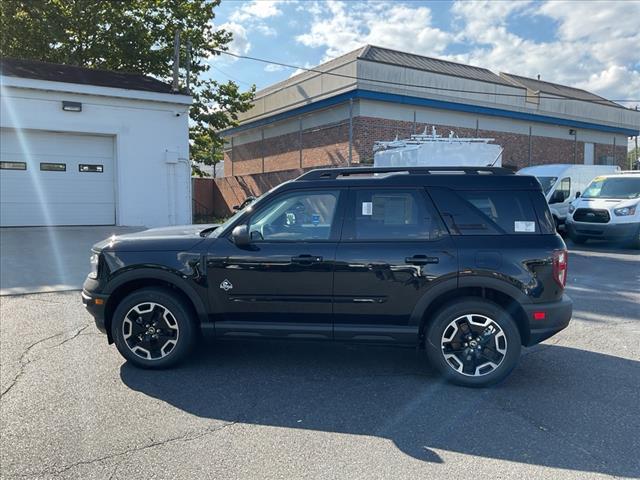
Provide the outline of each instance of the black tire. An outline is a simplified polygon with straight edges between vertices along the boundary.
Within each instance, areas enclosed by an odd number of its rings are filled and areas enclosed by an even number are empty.
[[[635,235],[629,242],[628,244],[629,248],[634,249],[640,250],[640,227]]]
[[[137,367],[155,369],[169,368],[183,360],[191,352],[196,336],[196,326],[190,309],[180,297],[167,289],[151,287],[138,290],[125,297],[118,305],[114,313],[111,328],[113,339],[122,356]],[[153,330],[151,335],[149,329]]]
[[[518,363],[521,349],[521,337],[516,323],[506,311],[496,304],[487,300],[469,297],[461,299],[447,305],[437,312],[427,327],[425,347],[430,361],[449,382],[468,387],[484,387],[498,383],[508,376]],[[464,338],[465,320],[474,338]],[[473,323],[469,323],[468,314]],[[479,332],[490,332],[485,335]],[[456,341],[445,341],[452,338]],[[483,326],[477,325],[486,322]],[[482,341],[476,342],[479,337]],[[463,361],[470,358],[469,362]],[[456,322],[456,326],[451,325]]]

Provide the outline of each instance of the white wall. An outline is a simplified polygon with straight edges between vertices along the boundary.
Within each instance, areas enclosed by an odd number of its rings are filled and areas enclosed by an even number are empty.
[[[157,93],[26,79],[2,76],[0,123],[1,127],[93,134],[110,135],[114,136],[116,172],[116,224],[130,226],[158,226],[191,223],[191,192],[188,133],[188,110],[191,100],[190,96]],[[82,113],[66,112],[61,109],[63,100],[82,102]]]

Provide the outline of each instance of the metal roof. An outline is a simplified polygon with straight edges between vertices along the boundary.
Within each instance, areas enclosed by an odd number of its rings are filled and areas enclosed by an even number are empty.
[[[2,58],[0,62],[0,74],[7,76],[59,82],[89,85],[163,93],[182,93],[173,91],[171,85],[149,76],[133,73],[103,70],[24,59]]]
[[[483,68],[439,59],[370,45],[362,48],[362,54],[357,58],[378,63],[394,65],[442,74],[504,85],[513,86],[514,85],[487,69]]]
[[[625,108],[623,106],[592,93],[581,89],[530,78],[502,72],[501,71],[500,76],[505,79],[509,80],[513,85],[521,86],[539,93],[548,94],[561,97],[570,98],[574,98],[590,102],[596,102],[599,104],[621,108]]]

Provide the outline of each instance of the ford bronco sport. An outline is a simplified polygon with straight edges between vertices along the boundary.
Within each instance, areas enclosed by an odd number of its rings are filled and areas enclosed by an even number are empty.
[[[281,185],[248,204],[222,225],[161,228],[112,237],[94,246],[91,258],[92,269],[84,284],[82,299],[98,326],[128,361],[140,367],[161,368],[174,365],[188,354],[200,330],[211,330],[217,338],[256,337],[414,345],[425,350],[431,363],[449,380],[465,386],[485,386],[502,380],[516,367],[522,345],[531,346],[567,327],[572,313],[572,302],[564,293],[567,271],[567,250],[556,230],[539,182],[533,177],[516,175],[501,168],[357,168],[317,169]]]

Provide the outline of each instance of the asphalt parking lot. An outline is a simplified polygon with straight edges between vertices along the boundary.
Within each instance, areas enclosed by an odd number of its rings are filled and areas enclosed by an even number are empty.
[[[491,389],[473,390],[442,384],[420,351],[396,348],[306,343],[204,342],[191,360],[171,371],[142,371],[129,366],[95,328],[84,310],[77,291],[0,297],[1,422],[0,471],[3,478],[407,478],[563,478],[640,477],[640,253],[588,244],[570,254],[569,293],[574,299],[575,317],[569,328],[539,346],[524,350],[519,366],[504,383]]]

